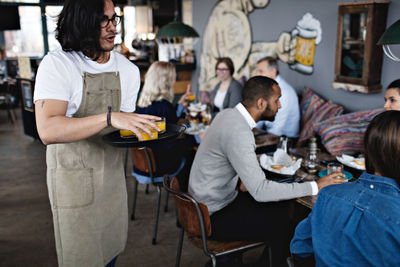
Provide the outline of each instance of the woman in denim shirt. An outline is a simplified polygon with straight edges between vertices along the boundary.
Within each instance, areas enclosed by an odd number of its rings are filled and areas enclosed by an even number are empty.
[[[371,122],[365,134],[364,143],[366,162],[366,171],[355,182],[329,186],[321,190],[316,203],[310,215],[297,226],[290,248],[292,253],[301,258],[313,255],[317,266],[400,266],[400,130],[400,111],[387,111],[376,116]]]

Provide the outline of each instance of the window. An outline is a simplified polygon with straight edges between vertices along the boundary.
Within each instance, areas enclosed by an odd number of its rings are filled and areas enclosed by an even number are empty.
[[[128,49],[132,52],[133,51],[132,42],[137,37],[136,30],[136,22],[135,7],[134,7],[128,6],[130,7],[124,7],[124,13],[123,11],[124,17],[124,30],[125,28],[124,37],[124,43]]]
[[[39,6],[19,6],[19,12],[20,18],[21,30],[14,30],[4,31],[5,42],[6,48],[6,53],[7,57],[25,56],[34,57],[42,57],[44,53],[43,36],[42,31],[41,14]]]

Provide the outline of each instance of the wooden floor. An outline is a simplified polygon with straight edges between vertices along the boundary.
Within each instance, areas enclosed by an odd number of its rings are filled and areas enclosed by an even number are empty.
[[[45,146],[38,140],[24,134],[21,116],[17,108],[17,121],[13,124],[9,121],[5,110],[0,110],[0,266],[31,266],[50,267],[57,266],[51,210],[47,193],[46,180]],[[156,200],[156,190],[152,187],[149,195],[144,195],[144,187],[140,186],[137,203],[136,220],[129,222],[129,232],[127,245],[125,250],[118,258],[116,267],[129,266],[174,266],[178,237],[178,230],[175,224],[175,209],[172,197],[170,199],[170,208],[168,212],[161,211],[158,235],[158,244],[154,246],[151,244],[153,229],[153,219]],[[188,266],[192,267],[205,266],[209,259],[201,250],[193,246],[185,239],[180,266]],[[133,186],[133,178],[129,174],[126,179],[129,196],[129,207],[131,207]],[[245,253],[244,262],[251,262],[260,255],[260,251],[253,251]],[[127,174],[131,169],[131,160],[129,159]]]

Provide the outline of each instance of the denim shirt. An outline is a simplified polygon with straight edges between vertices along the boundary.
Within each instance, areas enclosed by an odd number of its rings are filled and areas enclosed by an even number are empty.
[[[326,187],[320,191],[317,201],[308,217],[299,223],[290,245],[291,253],[295,254],[300,257],[306,257],[314,253],[315,260],[317,266],[400,266],[400,189],[394,179],[373,175],[364,172],[356,182],[340,184]]]

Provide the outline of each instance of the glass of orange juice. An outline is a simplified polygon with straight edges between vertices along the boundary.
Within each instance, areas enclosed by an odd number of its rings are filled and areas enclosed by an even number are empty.
[[[156,139],[158,138],[158,131],[151,127],[148,127],[153,135],[153,137],[151,137],[148,133],[141,131],[141,135],[142,135],[144,141]],[[129,130],[125,130],[121,129],[120,131],[120,135],[123,139],[124,138],[136,137],[136,134],[133,132]]]
[[[188,101],[191,102],[195,101],[196,97],[192,92],[189,96],[188,94]]]
[[[165,132],[166,130],[166,118],[164,117],[162,117],[161,120],[157,120],[153,121],[159,128],[160,129],[159,133],[161,134]]]

